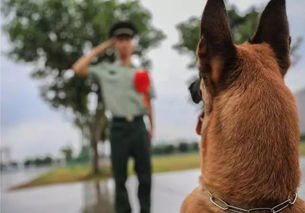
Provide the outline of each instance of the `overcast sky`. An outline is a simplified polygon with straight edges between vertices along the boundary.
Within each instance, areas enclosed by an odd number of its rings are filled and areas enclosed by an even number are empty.
[[[12,158],[16,160],[31,156],[50,154],[56,155],[64,145],[72,145],[77,148],[80,144],[80,134],[63,112],[53,110],[43,102],[39,96],[38,83],[29,78],[29,72],[32,66],[25,64],[17,64],[1,55],[1,146],[11,147]],[[187,80],[196,73],[186,68],[191,59],[186,56],[180,55],[171,47],[178,42],[179,37],[176,25],[192,16],[200,16],[206,1],[184,0],[142,0],[143,5],[150,10],[153,16],[153,24],[164,32],[168,38],[159,47],[151,51],[149,55],[153,63],[152,74],[157,93],[157,98],[155,102],[156,126],[156,141],[182,139],[198,139],[194,130],[198,111],[198,107],[190,103],[187,88]],[[305,37],[305,0],[295,0],[287,1],[288,13],[290,23],[292,38],[300,36]],[[304,57],[289,72],[286,77],[286,82],[293,92],[305,87],[305,41],[298,52]],[[265,0],[237,0],[228,2],[234,2],[242,12],[253,5],[262,7],[268,2]],[[10,46],[5,35],[1,31],[1,46],[2,50]]]

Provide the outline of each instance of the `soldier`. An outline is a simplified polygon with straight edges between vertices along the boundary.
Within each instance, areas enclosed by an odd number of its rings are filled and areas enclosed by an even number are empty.
[[[134,50],[133,39],[137,32],[133,24],[126,22],[121,22],[114,25],[110,31],[110,40],[107,41],[92,49],[88,55],[82,57],[73,65],[73,69],[76,74],[83,76],[93,76],[98,79],[103,92],[103,96],[106,107],[112,114],[112,121],[110,141],[111,143],[111,156],[113,176],[115,181],[115,205],[117,213],[127,213],[131,212],[131,208],[125,183],[127,179],[127,166],[129,157],[133,157],[135,162],[135,171],[139,180],[138,195],[141,208],[141,213],[146,213],[150,212],[151,198],[151,166],[150,143],[153,133],[154,125],[153,121],[152,108],[150,100],[154,97],[153,90],[150,85],[147,92],[138,91],[137,87],[143,87],[143,85],[137,85],[137,74],[145,74],[140,67],[136,67],[131,61]],[[92,61],[95,57],[104,53],[107,49],[113,47],[117,56],[117,60],[113,63],[109,63],[103,62],[96,65],[90,65]],[[149,122],[149,128],[146,128],[143,117],[148,114]],[[150,79],[146,79],[146,87]]]

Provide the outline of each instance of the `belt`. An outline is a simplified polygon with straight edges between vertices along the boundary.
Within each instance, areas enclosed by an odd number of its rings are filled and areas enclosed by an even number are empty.
[[[129,122],[138,121],[143,119],[143,115],[138,115],[136,116],[127,116],[123,117],[122,115],[122,117],[118,116],[113,117],[112,120],[114,122]]]

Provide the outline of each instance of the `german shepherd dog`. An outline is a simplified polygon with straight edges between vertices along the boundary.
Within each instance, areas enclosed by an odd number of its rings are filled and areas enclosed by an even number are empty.
[[[192,85],[193,97],[197,101],[202,98],[206,107],[198,122],[197,129],[201,134],[201,144],[200,148],[201,160],[201,168],[200,185],[185,200],[181,209],[181,213],[219,213],[223,212],[252,213],[278,212],[285,213],[305,213],[305,203],[297,197],[296,192],[300,182],[299,153],[298,149],[300,137],[296,105],[293,95],[286,86],[283,79],[290,65],[289,53],[290,49],[290,39],[285,0],[271,0],[263,12],[256,32],[246,43],[234,46],[228,23],[228,18],[223,0],[208,0],[201,20],[201,34],[197,49],[198,62],[200,81]],[[195,89],[200,85],[200,93]]]

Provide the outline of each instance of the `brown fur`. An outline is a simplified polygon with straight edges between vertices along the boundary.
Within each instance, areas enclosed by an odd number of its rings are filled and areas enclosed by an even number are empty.
[[[198,46],[199,68],[202,79],[202,92],[205,105],[205,113],[201,146],[201,165],[202,173],[200,181],[213,195],[222,199],[233,205],[247,209],[261,207],[272,207],[286,200],[296,192],[300,180],[299,157],[299,129],[296,105],[293,95],[284,83],[283,76],[287,70],[288,52],[280,53],[266,41],[259,43],[253,42],[235,46],[233,51],[226,51],[229,55],[218,52],[221,48],[210,43],[208,36],[213,36],[213,31],[205,34],[204,30],[209,30],[208,26],[202,26],[202,37]],[[219,213],[223,211],[212,205],[204,189],[196,188],[184,202],[181,211],[183,213]],[[294,205],[281,212],[285,213],[305,213],[305,202],[299,199]],[[219,42],[214,43],[218,45],[223,45],[229,49],[227,35]],[[207,6],[205,13],[209,16],[209,9],[221,6],[221,0],[215,0],[220,4]],[[279,58],[286,63],[285,67],[281,64]],[[219,32],[224,31],[225,23]],[[270,2],[274,5],[274,0]]]

